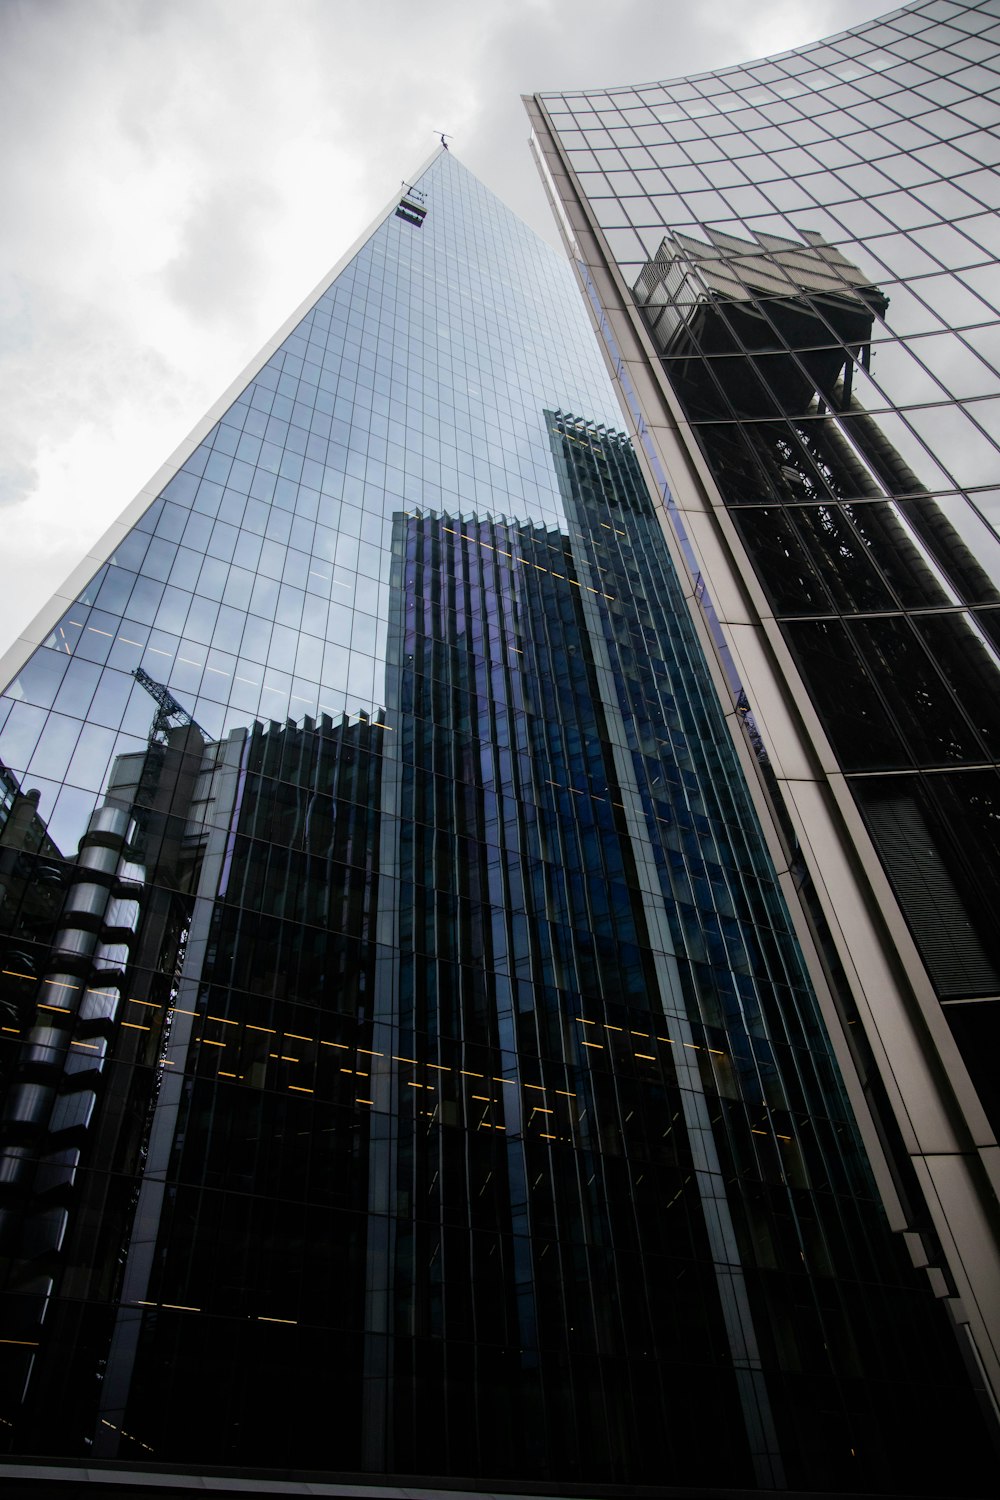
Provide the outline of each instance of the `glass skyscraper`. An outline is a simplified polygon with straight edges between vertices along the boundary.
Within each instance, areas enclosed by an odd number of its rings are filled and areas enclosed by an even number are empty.
[[[724,703],[748,706],[762,739],[760,794],[813,945],[809,960],[833,1029],[848,1038],[867,1103],[861,1116],[871,1150],[885,1162],[889,1211],[945,1304],[996,1402],[1000,1394],[1000,922],[1000,230],[1000,7],[995,0],[927,0],[803,50],[675,82],[536,96],[530,102],[537,153],[678,560],[698,626],[719,664]]]
[[[660,1486],[977,1493],[990,1473],[985,1425],[941,1305],[891,1227],[855,1115],[865,1105],[845,1048],[830,1039],[745,769],[767,758],[744,699],[725,705],[568,267],[442,150],[200,427],[26,644],[2,701],[0,1231],[3,1277],[0,1413],[6,1480],[143,1483],[157,1466],[211,1490],[213,1470],[401,1485]]]

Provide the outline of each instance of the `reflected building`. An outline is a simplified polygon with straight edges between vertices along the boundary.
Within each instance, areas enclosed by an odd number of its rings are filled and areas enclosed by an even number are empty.
[[[887,1219],[851,1053],[829,1032],[755,799],[762,748],[743,699],[726,706],[567,267],[446,152],[439,153],[210,415],[22,649],[4,699],[0,748],[13,802],[29,799],[15,914],[3,908],[11,1008],[0,1122],[3,1475],[48,1484],[148,1483],[157,1465],[210,1490],[214,1471],[306,1482],[574,1491],[594,1485],[976,1494],[991,1471],[987,1431],[943,1309]]]
[[[40,794],[36,788],[24,791],[17,777],[0,763],[0,909],[7,942],[3,952],[3,967],[7,980],[2,1001],[3,1018],[10,1028],[2,1034],[2,1067],[13,1064],[17,1045],[10,1039],[19,1034],[19,1020],[34,1013],[34,988],[38,978],[32,942],[38,932],[49,933],[60,902],[60,855],[38,810]]]
[[[685,578],[694,618],[718,663],[723,703],[750,707],[767,755],[758,761],[760,802],[813,945],[810,961],[831,1025],[847,1038],[867,1104],[868,1145],[884,1161],[889,1212],[945,1304],[994,1408],[1000,1391],[1000,1094],[996,1085],[1000,1038],[1000,782],[997,753],[1000,728],[1000,290],[996,209],[1000,204],[1000,35],[995,3],[913,4],[814,47],[691,79],[530,99],[537,154]]]

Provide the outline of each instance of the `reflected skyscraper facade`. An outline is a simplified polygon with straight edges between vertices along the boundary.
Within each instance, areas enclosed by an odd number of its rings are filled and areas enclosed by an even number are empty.
[[[721,668],[724,702],[748,705],[763,737],[760,794],[815,946],[810,961],[833,1025],[848,1037],[887,1171],[889,1207],[996,1399],[1000,1393],[1000,1096],[996,1087],[1000,1042],[1000,780],[997,760],[1000,684],[1000,238],[1000,11],[993,0],[931,0],[793,53],[685,80],[530,99],[538,156],[685,576],[694,615]]]
[[[9,1454],[134,1470],[165,1463],[198,1477],[215,1467],[467,1484],[684,1485],[976,1493],[987,1467],[985,1427],[942,1310],[887,1220],[854,1114],[863,1101],[829,1037],[744,771],[763,751],[743,701],[725,710],[568,268],[452,158],[441,151],[219,406],[113,534],[93,574],[51,607],[3,696],[3,1094],[0,1103],[0,1251],[3,1257],[2,1431]]]

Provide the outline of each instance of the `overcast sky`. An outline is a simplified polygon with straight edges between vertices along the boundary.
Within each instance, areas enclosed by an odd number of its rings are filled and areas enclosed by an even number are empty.
[[[447,130],[460,160],[541,232],[554,237],[527,147],[521,93],[667,78],[746,60],[817,39],[892,8],[879,0],[604,0],[0,0],[0,536],[4,559],[0,597],[0,652],[255,352],[307,294]]]

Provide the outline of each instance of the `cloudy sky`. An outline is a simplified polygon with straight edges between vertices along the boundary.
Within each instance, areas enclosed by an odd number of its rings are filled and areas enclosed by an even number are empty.
[[[552,239],[545,202],[527,151],[521,92],[661,79],[738,62],[817,39],[891,8],[885,0],[703,0],[454,0],[0,0],[0,542],[5,557],[0,602],[0,652],[254,353],[435,146],[439,129],[451,133],[456,154],[529,222]]]

